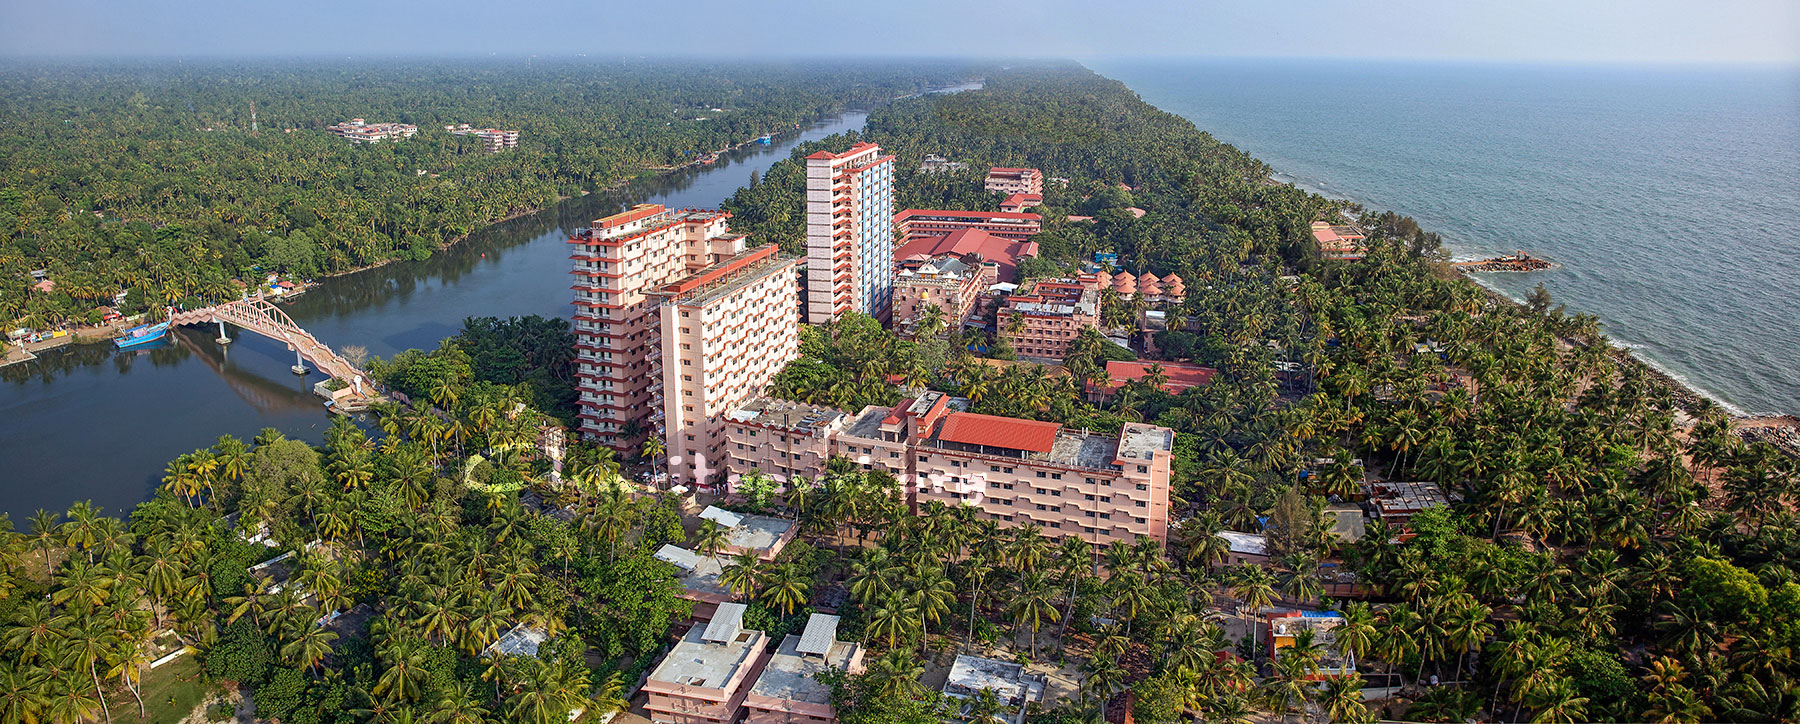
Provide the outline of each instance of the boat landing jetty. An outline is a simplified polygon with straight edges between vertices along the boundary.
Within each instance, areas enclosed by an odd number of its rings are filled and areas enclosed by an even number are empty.
[[[1524,272],[1544,270],[1554,268],[1554,264],[1543,259],[1533,257],[1523,251],[1518,251],[1514,254],[1473,261],[1452,262],[1452,267],[1467,272]]]

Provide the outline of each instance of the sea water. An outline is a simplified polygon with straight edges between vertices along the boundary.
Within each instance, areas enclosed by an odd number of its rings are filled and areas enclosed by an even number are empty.
[[[1570,311],[1596,314],[1614,342],[1738,412],[1800,414],[1800,67],[1585,67],[1326,61],[1206,60],[1108,60],[1088,65],[1127,84],[1145,99],[1273,165],[1279,179],[1316,192],[1410,215],[1443,237],[1456,259],[1481,258],[1523,250],[1561,265],[1543,273],[1477,275],[1478,281],[1518,299],[1540,282]]]

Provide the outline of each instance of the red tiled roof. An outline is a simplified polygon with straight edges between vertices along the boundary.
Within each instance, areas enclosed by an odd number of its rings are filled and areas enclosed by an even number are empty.
[[[938,433],[937,438],[944,441],[1037,452],[1049,452],[1062,425],[1055,423],[959,412],[948,415]]]
[[[1017,212],[987,212],[952,210],[914,209],[907,209],[896,214],[895,221],[899,222],[913,216],[931,216],[954,217],[977,219],[1000,219],[1041,221],[1041,216],[1035,213]]]
[[[994,262],[998,267],[997,276],[999,281],[1009,281],[1014,278],[1017,264],[1020,259],[1038,256],[1038,248],[1035,242],[1017,241],[995,236],[977,228],[964,228],[942,236],[918,238],[900,247],[895,253],[896,260],[919,256],[934,257],[946,255],[962,256],[973,253],[981,256],[983,260]]]
[[[1003,208],[1008,207],[1022,208],[1026,206],[1034,206],[1042,203],[1042,196],[1039,194],[1025,193],[1013,193],[1000,203]]]
[[[595,221],[594,226],[603,229],[612,228],[650,217],[666,210],[665,206],[658,204],[641,204],[629,210],[608,216]]]
[[[1161,363],[1165,375],[1169,379],[1160,387],[1165,391],[1175,395],[1188,388],[1207,384],[1218,374],[1217,370],[1197,365],[1167,362]],[[1128,361],[1109,361],[1106,365],[1106,372],[1108,377],[1107,390],[1115,390],[1122,387],[1129,381],[1141,379],[1148,376],[1150,368],[1156,362]]]
[[[862,142],[852,146],[848,150],[843,153],[836,154],[826,151],[819,151],[805,157],[809,159],[826,160],[833,160],[851,156],[872,148],[878,148],[878,145],[870,142]]]

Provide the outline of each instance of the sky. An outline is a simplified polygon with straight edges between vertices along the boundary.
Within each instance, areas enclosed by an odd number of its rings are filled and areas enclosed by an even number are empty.
[[[848,56],[891,55],[1018,57],[1172,56],[1356,58],[1506,62],[1677,64],[1714,63],[1800,64],[1800,0],[752,0],[377,0],[373,2],[319,2],[315,0],[0,0],[0,56],[568,55]]]

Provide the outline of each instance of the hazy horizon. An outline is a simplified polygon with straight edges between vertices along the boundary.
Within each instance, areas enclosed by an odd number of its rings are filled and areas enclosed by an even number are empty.
[[[1341,0],[1265,0],[1256,3],[1152,0],[1097,4],[1063,0],[975,3],[935,0],[850,9],[826,0],[776,0],[758,3],[712,0],[625,5],[558,0],[504,6],[470,0],[347,6],[243,3],[230,0],[0,0],[0,58],[142,58],[501,57],[735,57],[800,60],[845,57],[1071,58],[1148,57],[1339,59],[1590,65],[1800,65],[1800,3],[1771,0],[1692,2],[1677,0],[1522,0],[1470,3],[1405,0],[1378,3]]]

